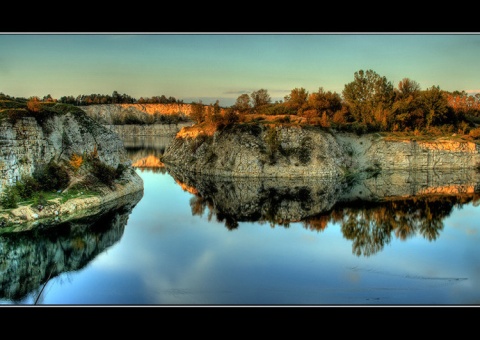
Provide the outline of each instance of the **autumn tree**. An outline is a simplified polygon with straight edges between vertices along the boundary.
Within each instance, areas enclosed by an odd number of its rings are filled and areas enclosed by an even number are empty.
[[[296,88],[292,90],[291,89],[290,95],[285,96],[284,99],[284,105],[289,109],[293,111],[292,113],[295,114],[302,114],[303,110],[307,108],[307,103],[308,91],[307,91],[303,88]]]
[[[425,115],[426,123],[427,129],[433,125],[440,125],[448,121],[449,115],[448,103],[446,97],[440,89],[439,86],[433,86],[424,91],[423,91],[419,99],[419,104],[423,110]]]
[[[217,121],[222,118],[221,109],[221,108],[219,104],[219,100],[215,100],[217,101],[213,104],[213,115],[212,119],[213,121]]]
[[[52,98],[53,97],[49,94],[48,94],[44,96],[42,100],[42,101],[47,102],[55,102],[56,100]]]
[[[75,171],[77,171],[83,163],[83,158],[82,156],[75,153],[70,157],[69,163]]]
[[[451,93],[446,93],[448,105],[453,109],[457,117],[464,117],[465,115],[476,116],[476,117],[480,116],[480,92],[474,95],[470,95],[464,91],[455,91]]]
[[[393,131],[407,131],[417,129],[424,125],[424,118],[423,111],[418,106],[418,99],[421,93],[420,85],[416,82],[408,78],[404,78],[399,82],[398,87],[395,91],[395,101],[393,105],[389,122],[389,128]]]
[[[329,91],[328,92],[324,91],[323,87],[320,87],[318,91],[311,93],[308,97],[308,106],[316,110],[318,115],[321,116],[324,112],[329,118],[333,117],[334,113],[342,109],[342,101],[340,96],[338,93]]]
[[[193,101],[191,105],[192,109],[190,116],[197,124],[199,124],[205,120],[205,108],[201,100],[198,103]]]
[[[266,89],[259,89],[261,90],[253,91],[250,96],[253,104],[253,109],[257,111],[263,107],[271,103],[271,98]]]
[[[396,96],[396,100],[400,100],[409,97],[415,97],[420,93],[421,89],[420,85],[415,81],[408,78],[404,78],[398,83],[398,88],[395,92]]]
[[[355,120],[366,125],[375,126],[379,124],[378,117],[374,114],[381,111],[381,114],[386,114],[393,104],[394,98],[394,88],[391,82],[387,81],[386,77],[382,77],[372,70],[365,71],[361,70],[354,73],[354,81],[345,85],[343,92],[342,92],[344,100]]]
[[[39,112],[41,108],[41,102],[39,98],[40,97],[34,96],[28,100],[27,105],[28,110],[32,112]]]
[[[235,103],[234,106],[235,109],[242,113],[246,113],[251,109],[250,100],[250,96],[247,94],[242,94],[237,98]]]
[[[228,125],[233,124],[239,121],[239,117],[232,108],[230,108],[226,110],[224,118],[224,122]]]

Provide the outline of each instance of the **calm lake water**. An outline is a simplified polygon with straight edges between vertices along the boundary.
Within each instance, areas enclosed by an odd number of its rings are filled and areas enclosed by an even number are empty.
[[[430,174],[370,179],[367,183],[330,183],[314,179],[288,180],[223,179],[194,176],[163,167],[158,159],[169,142],[168,138],[125,138],[127,150],[144,182],[144,195],[130,197],[128,204],[103,216],[34,232],[0,236],[0,303],[7,305],[178,305],[182,306],[213,305],[323,306],[328,305],[476,305],[480,303],[480,212],[477,180],[466,174],[466,181],[444,182],[445,177]]]

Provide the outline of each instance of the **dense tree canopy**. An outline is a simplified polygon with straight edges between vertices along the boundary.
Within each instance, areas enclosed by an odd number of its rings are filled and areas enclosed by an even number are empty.
[[[261,90],[253,91],[251,94],[252,104],[253,108],[257,110],[262,108],[271,103],[271,98],[266,89],[259,89]]]
[[[394,89],[392,83],[388,81],[385,77],[382,77],[372,70],[365,71],[361,70],[354,73],[354,81],[345,85],[343,92],[342,91],[344,100],[355,120],[361,123],[374,126],[379,123],[379,119],[376,115],[377,112],[383,113],[387,110],[391,109],[394,99]]]

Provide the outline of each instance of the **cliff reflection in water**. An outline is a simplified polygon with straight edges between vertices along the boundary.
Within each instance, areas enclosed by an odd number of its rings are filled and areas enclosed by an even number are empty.
[[[114,207],[101,214],[61,223],[52,227],[38,227],[25,232],[11,233],[0,235],[0,298],[20,303],[31,294],[33,301],[41,294],[43,285],[53,278],[67,272],[80,270],[84,267],[98,255],[121,239],[131,211],[144,195],[142,191],[123,197],[121,201],[123,205]]]
[[[132,166],[139,169],[144,172],[144,168],[156,173],[167,173],[164,165],[160,160],[160,158],[163,154],[166,148],[171,141],[173,137],[143,136],[125,136],[123,140],[127,155],[132,161]]]
[[[438,238],[444,226],[442,221],[450,215],[453,209],[468,203],[478,204],[479,196],[478,173],[469,170],[452,172],[425,171],[411,172],[384,172],[372,177],[365,176],[354,182],[323,180],[315,178],[237,178],[213,177],[190,174],[168,167],[167,170],[184,190],[194,195],[190,202],[192,214],[201,216],[207,211],[209,221],[216,215],[216,220],[224,223],[229,230],[237,228],[239,222],[248,222],[269,223],[273,228],[277,225],[288,228],[291,222],[300,222],[308,229],[319,232],[323,231],[329,223],[338,224],[345,238],[352,241],[352,252],[358,256],[370,256],[380,251],[394,238],[405,240],[414,236],[420,236],[432,241]]]

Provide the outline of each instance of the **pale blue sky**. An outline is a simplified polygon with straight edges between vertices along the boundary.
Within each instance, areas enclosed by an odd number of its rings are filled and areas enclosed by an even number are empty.
[[[316,34],[312,33],[236,34],[165,33],[133,34],[16,34],[0,34],[0,92],[17,97],[43,96],[49,94],[58,99],[63,96],[86,94],[111,94],[114,90],[137,98],[166,95],[189,102],[202,100],[205,104],[214,103],[217,98],[222,106],[231,106],[239,95],[266,88],[274,101],[283,99],[293,88],[304,88],[310,93],[323,89],[341,94],[345,85],[353,81],[355,71],[371,69],[391,82],[396,87],[403,78],[414,80],[424,89],[438,85],[442,90],[455,91],[480,92],[480,34],[413,34],[362,33]]]

